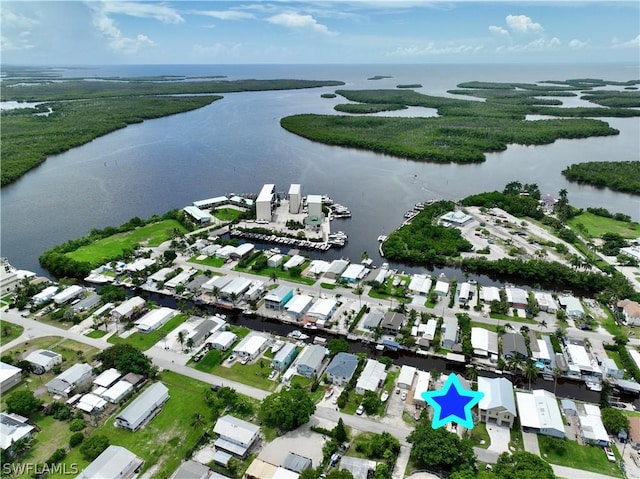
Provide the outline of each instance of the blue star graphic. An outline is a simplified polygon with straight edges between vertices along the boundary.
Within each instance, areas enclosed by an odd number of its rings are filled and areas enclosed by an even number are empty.
[[[467,390],[463,388],[455,373],[451,373],[445,383],[442,389],[435,391],[422,392],[422,398],[435,409],[432,422],[432,427],[436,429],[445,425],[450,422],[454,422],[459,424],[470,430],[474,427],[471,409],[484,397],[484,393],[477,391]]]

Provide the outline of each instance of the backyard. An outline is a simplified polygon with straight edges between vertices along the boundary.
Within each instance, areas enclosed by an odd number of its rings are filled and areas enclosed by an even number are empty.
[[[178,314],[157,330],[147,333],[136,332],[125,338],[113,335],[108,338],[108,342],[112,344],[120,344],[124,343],[129,344],[143,351],[144,351],[150,348],[163,338],[162,337],[172,331],[185,321],[189,316],[185,314]]]
[[[617,464],[609,461],[601,447],[589,445],[581,445],[574,441],[566,439],[561,439],[538,435],[538,440],[541,456],[549,462],[555,464],[594,472],[616,477],[622,478],[623,476]],[[617,449],[612,444],[611,448],[618,459],[619,457]]]

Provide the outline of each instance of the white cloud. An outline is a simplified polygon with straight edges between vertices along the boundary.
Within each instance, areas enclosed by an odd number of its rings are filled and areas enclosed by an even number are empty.
[[[192,13],[199,15],[207,16],[215,18],[222,20],[238,20],[255,18],[254,14],[248,12],[236,10],[217,11],[213,11],[193,11]]]
[[[193,47],[194,52],[199,56],[215,57],[224,56],[230,54],[235,53],[239,51],[243,48],[244,44],[242,43],[232,43],[218,42],[211,45],[195,44]]]
[[[119,14],[142,18],[153,18],[164,23],[182,23],[185,21],[176,10],[160,3],[150,2],[141,3],[135,2],[106,1],[102,3],[102,10],[107,14]]]
[[[304,15],[290,12],[288,13],[281,13],[267,18],[268,22],[293,29],[309,29],[317,33],[328,35],[336,35],[336,33],[329,30],[327,26],[319,23],[310,15]]]
[[[108,41],[108,45],[112,50],[123,53],[129,54],[137,52],[142,47],[156,45],[148,36],[139,33],[136,37],[132,38],[124,36],[116,24],[114,20],[109,17],[103,9],[93,7],[93,23],[103,37]]]
[[[544,31],[543,27],[539,23],[533,22],[531,18],[527,16],[523,15],[508,15],[506,18],[506,22],[510,29],[513,31],[521,33],[539,33]]]
[[[554,37],[549,40],[542,38],[537,39],[526,44],[521,44],[506,46],[497,47],[496,51],[501,52],[501,51],[516,52],[535,52],[552,50],[557,48],[561,45],[561,41],[556,37]]]
[[[0,35],[0,50],[3,51],[27,50],[33,48],[33,45],[26,40],[21,38],[16,41],[14,41],[3,35]]]
[[[40,23],[39,20],[30,18],[24,15],[18,14],[14,12],[3,7],[1,13],[2,27],[5,28],[9,27],[22,28],[31,28],[36,26]]]
[[[626,41],[621,41],[617,39],[613,39],[613,47],[616,48],[640,48],[640,34],[634,38],[630,40]]]
[[[389,56],[411,57],[431,55],[457,54],[468,53],[475,53],[482,50],[483,46],[479,45],[459,44],[460,45],[453,44],[437,45],[433,42],[427,44],[422,46],[397,47]]]
[[[503,27],[491,25],[490,27],[489,25],[489,29],[492,33],[496,33],[496,34],[508,36],[509,34],[509,32],[505,29]]]
[[[587,48],[588,44],[588,42],[584,42],[580,40],[576,39],[572,39],[569,43],[569,47],[574,50],[581,50]]]

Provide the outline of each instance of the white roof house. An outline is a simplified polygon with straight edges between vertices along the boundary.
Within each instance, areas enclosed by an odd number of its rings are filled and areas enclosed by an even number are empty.
[[[364,277],[367,271],[367,269],[364,265],[360,264],[351,264],[341,273],[341,281],[349,283],[355,283]]]
[[[148,258],[139,258],[131,263],[126,265],[124,269],[125,271],[134,272],[140,272],[152,265],[155,264],[155,260]]]
[[[500,288],[492,286],[484,286],[481,288],[480,295],[481,300],[485,303],[489,303],[492,301],[500,301]]]
[[[483,398],[479,402],[480,420],[486,422],[492,419],[496,420],[498,425],[505,424],[511,427],[517,414],[514,397],[513,384],[507,378],[494,378],[478,377],[478,391],[484,393]]]
[[[307,312],[305,316],[308,318],[312,318],[318,321],[325,321],[330,319],[337,306],[337,301],[329,298],[320,298],[315,302]]]
[[[55,304],[63,304],[70,300],[75,298],[82,294],[83,288],[77,285],[73,285],[68,287],[62,291],[53,296],[53,300]]]
[[[232,253],[235,252],[235,247],[231,245],[226,245],[216,250],[215,254],[217,258],[225,259],[229,258]]]
[[[94,379],[93,384],[97,386],[107,388],[114,384],[122,375],[115,368],[111,368],[104,371]]]
[[[102,393],[101,397],[105,399],[111,403],[118,403],[133,390],[133,385],[126,381],[120,380],[104,392]]]
[[[295,294],[291,299],[285,306],[287,313],[297,319],[301,317],[309,308],[314,299],[310,296],[305,294]]]
[[[486,357],[490,356],[492,354],[498,354],[498,338],[496,333],[483,328],[473,327],[471,331],[471,340],[475,355]]]
[[[413,274],[408,287],[409,293],[425,296],[429,293],[432,285],[432,280],[430,276],[418,274]]]
[[[578,408],[578,415],[580,422],[580,427],[584,440],[601,446],[605,446],[609,444],[610,440],[609,436],[602,422],[600,406],[584,403],[581,408]],[[581,413],[583,409],[585,413]]]
[[[118,306],[111,311],[111,314],[114,319],[119,320],[124,317],[127,318],[131,316],[135,312],[133,311],[139,310],[144,307],[146,303],[144,299],[137,296],[135,296],[128,299],[123,302]]]
[[[193,204],[195,206],[202,209],[206,209],[222,205],[228,202],[228,198],[225,196],[217,196],[217,197],[194,201]]]
[[[238,245],[232,253],[231,251],[231,256],[235,258],[241,259],[247,257],[250,253],[254,251],[255,247],[252,243],[243,243]]]
[[[198,223],[207,223],[211,222],[213,218],[211,214],[195,206],[187,206],[183,208],[184,212],[192,218]]]
[[[58,286],[49,286],[40,292],[36,294],[32,297],[32,300],[35,305],[39,305],[44,303],[52,299],[58,290]]]
[[[260,432],[260,428],[253,424],[234,417],[229,415],[226,415],[219,418],[214,426],[213,431],[218,437],[214,444],[216,448],[222,449],[241,457],[245,456],[248,450],[258,438]]]
[[[459,211],[451,211],[441,216],[440,218],[443,223],[447,225],[451,225],[460,227],[466,225],[474,219],[469,215],[463,212],[458,210]]]
[[[415,385],[413,397],[413,401],[415,404],[424,405],[427,403],[422,396],[422,393],[428,391],[430,386],[431,373],[419,370],[417,372],[417,378],[415,382]]]
[[[110,445],[75,478],[78,479],[119,479],[132,477],[136,470],[140,468],[144,461],[125,448],[120,446]]]
[[[345,271],[349,264],[349,262],[341,259],[333,260],[324,274],[329,278],[337,278]]]
[[[631,348],[626,347],[627,351],[636,365],[636,367],[640,368],[640,352],[632,348]]]
[[[429,319],[431,320],[428,320],[425,326],[423,334],[423,337],[431,341],[432,341],[435,335],[437,327],[437,320],[433,319]]]
[[[306,377],[315,377],[318,373],[324,361],[326,355],[328,351],[322,346],[315,344],[311,344],[304,347],[296,363],[296,369],[299,374]]]
[[[75,407],[89,414],[101,411],[106,407],[107,401],[101,397],[93,393],[89,393],[82,396],[76,404]]]
[[[530,429],[538,433],[562,438],[565,437],[565,430],[560,411],[555,394],[544,390],[533,390],[531,393],[518,391],[516,393],[517,408],[519,412],[520,422],[524,429]]]
[[[397,387],[404,389],[411,389],[411,387],[417,371],[415,367],[406,365],[402,365],[399,376],[397,382]]]
[[[92,367],[85,363],[79,363],[73,365],[54,378],[46,384],[47,390],[53,395],[57,395],[68,396],[77,389],[87,386],[91,383],[92,371]]]
[[[361,374],[356,383],[355,389],[357,394],[363,394],[367,391],[371,391],[376,392],[382,385],[387,376],[386,367],[385,365],[373,359],[368,359]]]
[[[258,280],[253,280],[251,285],[244,293],[242,298],[246,301],[251,301],[256,299],[260,297],[265,290],[265,282]]]
[[[533,358],[545,363],[549,364],[551,361],[551,352],[548,347],[547,342],[543,339],[538,339],[536,340],[538,347],[538,352],[532,351]]]
[[[163,326],[165,323],[178,314],[178,311],[171,308],[162,307],[150,311],[135,322],[135,324],[138,330],[143,333],[154,331]]]
[[[228,298],[234,295],[238,298],[252,286],[252,280],[247,278],[239,277],[234,279],[220,290],[220,295]]]
[[[237,335],[230,331],[222,331],[217,334],[211,336],[205,341],[211,344],[213,348],[224,351],[226,351],[233,345],[237,338]]]
[[[225,276],[216,276],[213,277],[202,285],[201,288],[204,291],[211,292],[215,290],[220,291],[228,284],[232,281],[232,278]]]
[[[300,266],[305,263],[305,259],[303,256],[299,255],[294,255],[290,257],[288,261],[284,263],[283,268],[285,270],[290,270],[288,269],[295,267]]]
[[[468,282],[464,282],[459,285],[459,301],[460,303],[464,303],[468,302],[472,295],[472,291],[471,287],[472,285]]]
[[[0,447],[4,452],[11,447],[13,443],[30,436],[31,432],[35,429],[34,426],[27,424],[27,418],[13,414],[0,413]]]
[[[62,355],[59,354],[52,351],[39,349],[32,352],[23,359],[30,363],[34,373],[41,374],[52,369],[56,365],[62,363]]]
[[[173,271],[173,268],[167,267],[163,267],[165,268],[162,268],[156,272],[149,276],[147,282],[154,282],[163,281],[165,280],[167,275]]]
[[[448,282],[440,280],[439,279],[436,283],[434,290],[435,293],[441,296],[443,296],[447,295],[449,290],[449,286],[450,286]]]
[[[248,358],[249,360],[253,360],[258,357],[259,354],[266,349],[269,339],[265,336],[253,333],[245,337],[232,351],[243,358]]]
[[[507,301],[510,306],[519,308],[519,306],[523,308],[527,306],[528,300],[528,293],[524,290],[520,288],[510,287],[506,287],[505,292],[507,297]]]
[[[558,307],[556,302],[552,294],[545,292],[535,292],[534,295],[540,309],[542,311],[548,312],[553,314],[557,312]]]
[[[317,276],[326,273],[330,265],[330,263],[326,261],[322,260],[312,260],[307,270],[309,275],[313,276]]]
[[[444,333],[441,333],[442,341],[442,347],[447,349],[451,349],[458,341],[458,319],[455,317],[450,317],[445,320],[442,327]]]
[[[174,277],[166,281],[164,285],[165,288],[173,289],[180,285],[181,285],[189,281],[190,277],[197,271],[193,269],[188,269],[181,272]]]
[[[0,362],[0,392],[5,392],[15,385],[19,383],[22,377],[22,370],[15,366],[2,362]]]
[[[560,305],[565,309],[566,313],[569,317],[576,318],[582,318],[585,316],[585,312],[583,308],[579,299],[572,296],[560,296],[559,299]]]
[[[599,371],[599,368],[595,367],[597,364],[593,364],[585,347],[580,345],[569,343],[566,347],[568,356],[569,356],[570,363],[580,368],[580,372],[587,373],[597,370]]]
[[[160,382],[156,382],[146,389],[122,411],[116,416],[115,425],[131,431],[135,431],[149,421],[159,412],[161,407],[170,397],[167,387]]]

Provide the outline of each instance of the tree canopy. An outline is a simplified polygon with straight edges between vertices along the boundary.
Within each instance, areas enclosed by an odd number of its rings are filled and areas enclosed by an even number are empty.
[[[131,372],[148,377],[153,376],[153,369],[151,360],[138,349],[131,345],[124,343],[122,344],[117,344],[106,349],[96,355],[96,359],[102,362],[102,369],[116,368],[120,373],[125,374]]]
[[[109,445],[109,439],[106,435],[94,434],[90,436],[90,437],[83,441],[82,445],[80,447],[80,451],[85,458],[86,459],[92,461],[102,453]]]
[[[36,398],[33,392],[29,390],[19,390],[9,395],[6,399],[6,404],[9,412],[18,414],[22,416],[28,417],[42,406],[42,401]]]
[[[419,423],[406,440],[412,444],[410,456],[416,463],[425,468],[442,470],[448,472],[467,469],[474,469],[476,461],[471,444],[466,440],[461,440],[456,434],[449,432],[443,428],[433,429],[430,424]]]
[[[528,452],[520,451],[512,454],[506,453],[502,453],[499,458],[493,469],[494,475],[501,479],[555,479],[556,477],[551,466],[539,456]]]
[[[263,400],[260,407],[258,416],[263,423],[268,426],[275,427],[283,431],[290,431],[308,422],[310,417],[315,411],[316,407],[309,393],[304,389],[296,387],[269,395]]]
[[[627,430],[629,427],[629,421],[626,415],[620,411],[616,409],[610,408],[604,408],[601,412],[601,417],[603,424],[608,431],[615,434],[622,430]]]
[[[640,194],[640,162],[636,161],[604,161],[600,162],[589,162],[573,164],[561,172],[569,180],[588,184],[599,187],[607,187],[613,190],[627,192],[634,194]]]

